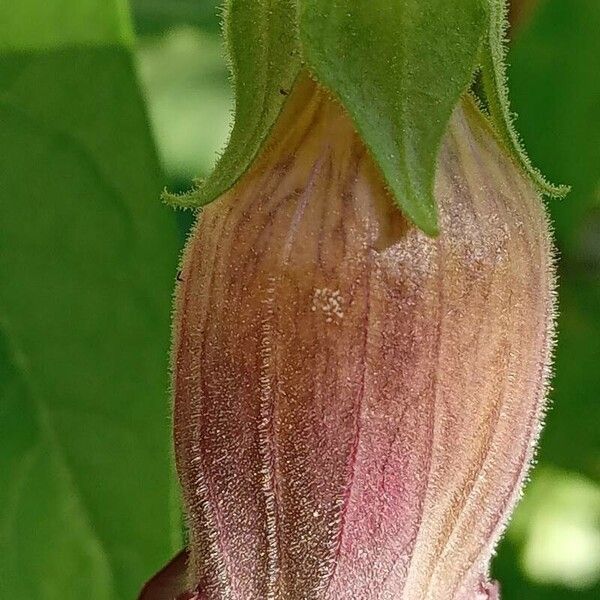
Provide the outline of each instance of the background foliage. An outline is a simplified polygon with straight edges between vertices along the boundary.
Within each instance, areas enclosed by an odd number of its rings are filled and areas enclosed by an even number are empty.
[[[170,469],[167,364],[170,300],[178,253],[190,220],[190,213],[175,213],[158,202],[161,189],[186,190],[192,177],[207,174],[228,133],[231,101],[214,0],[132,0],[130,8],[124,0],[0,0],[0,599],[133,600],[142,582],[182,544],[176,491]],[[567,200],[549,202],[560,248],[561,309],[555,383],[537,468],[493,566],[503,585],[503,599],[551,600],[590,599],[600,596],[600,403],[600,93],[600,3],[596,0],[543,0],[525,14],[510,55],[510,84],[518,128],[534,161],[552,181],[572,183],[573,191]]]

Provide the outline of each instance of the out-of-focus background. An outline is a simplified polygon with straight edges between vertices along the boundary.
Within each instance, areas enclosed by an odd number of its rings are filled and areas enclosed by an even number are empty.
[[[232,115],[232,98],[220,35],[217,1],[207,0],[93,0],[0,0],[0,600],[127,600],[135,598],[141,583],[182,545],[177,488],[170,470],[168,363],[170,297],[179,253],[192,216],[175,212],[159,203],[160,190],[185,191],[194,177],[206,175],[226,140]],[[517,2],[510,60],[510,87],[519,130],[533,160],[554,183],[570,183],[574,189],[566,200],[549,202],[559,247],[560,312],[554,386],[536,469],[494,561],[494,574],[502,583],[504,600],[585,600],[600,597],[600,175],[600,4],[597,0],[542,0]]]

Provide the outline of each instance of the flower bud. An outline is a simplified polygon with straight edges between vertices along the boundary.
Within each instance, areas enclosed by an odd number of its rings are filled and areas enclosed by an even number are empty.
[[[176,303],[173,371],[176,460],[190,526],[189,588],[201,590],[208,600],[468,600],[497,598],[496,587],[487,580],[492,551],[520,492],[540,428],[551,353],[554,273],[547,220],[538,194],[502,148],[472,101],[465,97],[455,109],[439,154],[435,188],[441,235],[431,239],[410,223],[396,207],[368,151],[343,108],[320,86],[305,77],[294,88],[265,149],[241,181],[200,215],[185,252]]]

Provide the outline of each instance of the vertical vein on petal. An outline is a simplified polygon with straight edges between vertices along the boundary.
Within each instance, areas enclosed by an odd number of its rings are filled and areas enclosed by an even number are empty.
[[[267,550],[267,568],[266,572],[267,582],[266,599],[271,600],[276,598],[280,568],[279,564],[280,556],[278,529],[278,511],[276,473],[276,447],[274,418],[276,398],[276,391],[273,385],[272,377],[274,321],[275,315],[275,278],[271,276],[268,280],[269,285],[264,301],[264,315],[261,326],[259,391],[260,389],[260,420],[258,429],[259,443],[259,451],[261,462],[262,488],[265,501]]]
[[[314,197],[316,185],[319,176],[325,159],[327,158],[327,154],[323,151],[314,163],[309,175],[306,185],[300,196],[297,200],[297,207],[292,218],[292,221],[286,236],[282,254],[282,262],[285,266],[289,261],[290,255],[294,241],[297,235],[301,221],[309,201]]]
[[[435,470],[434,452],[436,440],[439,436],[440,424],[440,413],[439,408],[441,391],[439,386],[440,380],[439,376],[442,356],[442,341],[445,317],[445,295],[444,258],[439,238],[435,243],[437,258],[437,290],[438,294],[436,334],[435,339],[437,344],[436,349],[434,379],[432,383],[432,397],[433,401],[432,416],[430,423],[428,446],[430,450],[427,471],[427,482],[421,502],[421,509],[419,513],[419,520],[417,538],[413,551],[410,556],[406,570],[407,574],[401,592],[407,591],[406,599],[418,598],[411,592],[411,574],[415,573],[412,578],[419,578],[421,570],[420,566],[414,567],[414,558],[418,549],[420,538],[427,535],[422,529],[425,512],[424,508],[429,501],[429,496],[431,492],[432,476]]]
[[[362,368],[359,387],[354,406],[354,429],[352,445],[349,455],[347,467],[348,473],[348,481],[342,497],[338,527],[337,532],[331,543],[332,551],[332,566],[324,590],[323,596],[326,597],[335,578],[336,573],[345,533],[349,505],[353,494],[357,460],[359,452],[364,400],[366,392],[369,350],[371,295],[372,261],[371,248],[367,253],[367,268],[365,276],[365,311],[363,319]]]

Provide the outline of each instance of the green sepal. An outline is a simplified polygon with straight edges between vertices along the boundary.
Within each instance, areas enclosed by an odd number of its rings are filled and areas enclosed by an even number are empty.
[[[553,197],[564,197],[570,190],[570,186],[560,185],[554,185],[547,181],[539,170],[533,166],[523,147],[518,134],[514,128],[508,93],[506,69],[506,34],[508,25],[506,0],[487,0],[489,4],[489,21],[486,38],[481,48],[481,79],[486,103],[493,126],[510,153],[528,176],[540,193]]]
[[[344,105],[372,156],[396,202],[408,219],[430,236],[438,232],[434,185],[438,151],[453,109],[472,80],[474,72],[481,66],[483,89],[492,122],[506,147],[543,194],[562,197],[569,188],[549,185],[529,161],[512,126],[506,84],[504,39],[506,18],[506,0],[374,0],[363,2],[348,0],[225,0],[224,26],[236,97],[235,120],[229,143],[210,177],[184,196],[163,195],[167,202],[186,208],[199,208],[233,187],[248,170],[265,143],[301,70],[307,70]]]
[[[426,233],[434,235],[438,232],[434,185],[438,150],[453,108],[471,81],[486,22],[485,5],[479,0],[452,2],[445,0],[418,0],[357,2],[353,0],[302,0],[300,15],[300,35],[307,65],[319,81],[339,98],[352,117],[359,133],[369,149],[397,203],[406,216]]]
[[[205,181],[195,181],[195,188],[187,194],[175,195],[164,192],[162,197],[167,203],[184,208],[198,208],[212,201],[229,189],[242,177],[255,159],[279,115],[289,93],[300,70],[300,53],[298,42],[296,0],[226,0],[224,7],[223,24],[235,95],[235,120],[228,144],[210,176]]]
[[[408,218],[428,234],[437,234],[436,206],[433,193],[437,153],[451,112],[471,80],[484,34],[486,20],[484,0],[467,0],[449,3],[445,0],[373,0],[360,4],[353,0],[226,0],[224,24],[236,95],[235,124],[227,147],[210,177],[185,196],[163,195],[168,202],[184,207],[196,208],[211,201],[233,186],[248,169],[264,144],[301,69],[305,68],[344,104],[371,153],[398,205]]]

